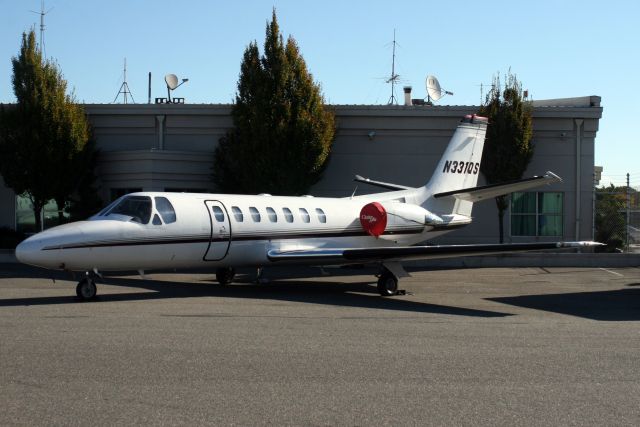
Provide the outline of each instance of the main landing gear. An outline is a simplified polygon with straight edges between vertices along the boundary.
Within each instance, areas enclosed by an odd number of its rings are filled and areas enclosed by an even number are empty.
[[[398,292],[398,278],[393,275],[390,271],[385,268],[379,276],[377,284],[377,289],[381,296],[395,296]]]
[[[235,275],[235,271],[233,268],[229,267],[221,267],[216,270],[216,280],[217,280],[219,284],[224,285],[230,284],[233,280]]]
[[[410,276],[404,269],[399,262],[386,262],[381,264],[381,270],[378,276],[377,289],[381,296],[392,296],[405,293],[406,292],[398,289],[398,284],[399,278],[408,277]]]
[[[95,281],[91,276],[87,275],[83,279],[78,282],[76,289],[76,293],[78,298],[83,301],[87,301],[96,298],[97,290],[96,286]]]

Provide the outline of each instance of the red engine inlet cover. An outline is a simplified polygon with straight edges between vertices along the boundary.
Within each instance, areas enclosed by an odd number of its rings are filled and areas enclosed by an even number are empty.
[[[383,233],[387,224],[387,214],[383,206],[377,202],[373,202],[366,205],[361,209],[360,216],[360,221],[363,228],[368,234],[377,237]]]

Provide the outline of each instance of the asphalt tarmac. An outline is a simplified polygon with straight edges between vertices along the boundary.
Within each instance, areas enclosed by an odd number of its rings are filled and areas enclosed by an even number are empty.
[[[150,274],[145,281],[136,276],[106,277],[95,302],[77,302],[74,281],[57,272],[55,285],[46,271],[5,263],[0,266],[0,425],[481,425],[640,425],[640,268],[613,269],[581,268],[517,268],[420,271],[400,283],[408,294],[387,299],[378,296],[370,272],[331,270],[329,277],[314,269],[266,270],[275,280],[268,285],[252,285],[250,275],[240,275],[238,284],[222,287],[213,282],[213,274]]]

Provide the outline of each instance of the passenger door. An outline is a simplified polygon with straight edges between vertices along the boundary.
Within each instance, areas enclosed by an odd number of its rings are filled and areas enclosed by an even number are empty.
[[[231,227],[228,213],[225,207],[220,201],[209,200],[205,202],[210,219],[211,230],[209,245],[203,259],[206,261],[215,261],[223,259],[227,254],[230,246],[231,236]]]

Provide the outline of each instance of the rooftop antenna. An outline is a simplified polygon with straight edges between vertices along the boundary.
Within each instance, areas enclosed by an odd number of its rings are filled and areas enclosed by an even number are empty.
[[[446,95],[453,95],[453,93],[449,91],[442,89],[438,80],[434,75],[428,75],[425,82],[427,93],[427,102],[432,104],[432,102],[436,102]]]
[[[44,0],[41,0],[41,8],[40,12],[35,11],[31,10],[30,12],[40,15],[40,49],[44,57],[46,58],[46,54],[44,38],[44,33],[45,29],[44,18],[53,8],[52,6],[49,10],[45,12],[45,5]]]
[[[386,81],[386,83],[391,83],[391,95],[388,101],[388,105],[393,105],[397,104],[397,100],[395,96],[395,85],[399,80],[400,76],[395,73],[395,65],[396,39],[396,32],[394,28],[393,48],[392,63],[392,70],[391,75]]]
[[[124,104],[128,104],[128,100],[127,96],[129,95],[130,96],[133,103],[135,103],[135,101],[129,88],[127,81],[127,69],[126,58],[124,58],[124,72],[123,83],[122,83],[118,92],[113,102],[114,104],[118,98],[122,93],[123,95]]]

